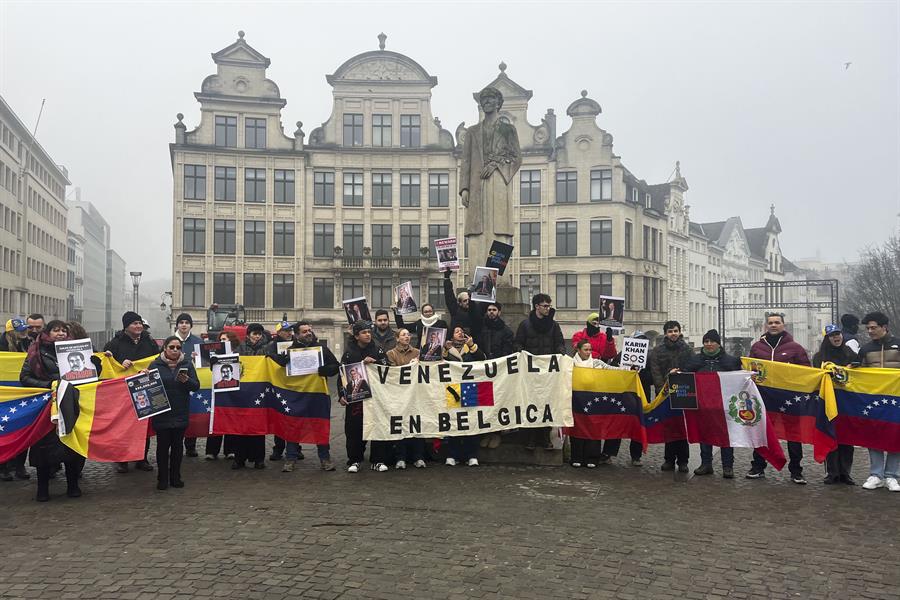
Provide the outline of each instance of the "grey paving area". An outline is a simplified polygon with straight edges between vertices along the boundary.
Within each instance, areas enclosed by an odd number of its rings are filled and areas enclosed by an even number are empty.
[[[738,479],[727,481],[719,475],[678,479],[660,470],[662,447],[653,446],[642,468],[627,465],[627,442],[614,464],[591,470],[562,467],[484,466],[477,468],[436,466],[402,472],[346,474],[343,470],[342,409],[336,406],[332,440],[338,472],[321,472],[312,447],[294,473],[280,473],[281,463],[270,463],[265,471],[232,471],[225,460],[187,459],[184,489],[157,492],[154,473],[115,474],[109,464],[88,463],[79,500],[65,498],[63,481],[54,481],[50,503],[34,503],[35,481],[0,484],[1,598],[55,598],[165,599],[189,596],[243,598],[541,598],[805,598],[900,598],[900,494],[821,484],[822,467],[805,460],[809,486],[798,486],[771,470],[766,480],[743,480],[750,452],[737,450]],[[862,481],[869,463],[865,451],[857,449],[855,475]]]

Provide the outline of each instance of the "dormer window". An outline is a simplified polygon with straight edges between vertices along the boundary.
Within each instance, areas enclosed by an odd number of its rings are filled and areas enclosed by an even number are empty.
[[[652,200],[651,196],[648,192],[646,195],[645,193],[645,208],[650,209],[652,206]]]
[[[638,203],[638,192],[637,188],[632,188],[631,201],[634,203]]]

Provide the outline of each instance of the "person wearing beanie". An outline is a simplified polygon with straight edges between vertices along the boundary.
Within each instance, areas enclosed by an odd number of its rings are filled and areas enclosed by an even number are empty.
[[[144,328],[143,320],[138,313],[131,311],[126,311],[122,318],[123,330],[116,334],[104,347],[104,353],[118,362],[126,369],[130,369],[135,361],[160,354],[160,347]],[[147,460],[146,453],[149,448],[149,437],[145,445],[145,458],[135,464],[137,469],[152,472],[153,468]],[[120,473],[128,472],[128,462],[117,463],[116,471]]]
[[[366,442],[363,438],[363,402],[348,403],[343,385],[339,385],[339,403],[346,407],[344,424],[346,443],[348,472],[355,473],[359,471],[364,458]],[[372,322],[360,319],[351,326],[353,339],[349,342],[341,360],[343,366],[357,363],[389,365],[389,361],[383,349],[374,342],[372,336]],[[388,441],[371,441],[369,460],[374,471],[383,472],[388,470],[387,464],[393,455],[393,443]]]
[[[235,456],[232,469],[241,469],[245,467],[247,461],[253,461],[255,469],[265,469],[265,455],[266,435],[241,435],[235,437]],[[260,323],[251,323],[247,328],[247,334],[245,340],[236,348],[236,353],[242,356],[261,356],[266,354],[266,346],[267,342],[264,335],[265,330]]]
[[[842,328],[835,324],[830,324],[825,327],[823,339],[819,351],[814,355],[812,363],[815,368],[821,368],[824,363],[832,363],[838,366],[858,366],[859,362],[858,354],[850,348],[843,336]],[[828,454],[825,461],[826,475],[824,484],[833,484],[841,482],[851,485],[856,485],[850,473],[852,468],[854,453],[854,445],[839,444],[837,448]]]
[[[196,353],[199,352],[199,346],[202,342],[200,337],[192,333],[193,322],[192,317],[189,313],[180,313],[176,319],[176,323],[175,336],[182,342],[182,352],[189,360],[193,361]],[[185,456],[190,457],[197,457],[196,444],[196,437],[184,437]]]
[[[721,372],[741,370],[742,366],[739,358],[727,354],[721,345],[721,337],[717,330],[711,328],[702,338],[703,345],[699,352],[691,356],[681,370],[689,373],[704,372]],[[700,443],[701,465],[694,470],[694,475],[707,475],[713,473],[712,460],[712,445]],[[730,447],[721,447],[721,459],[724,478],[733,480],[734,450]]]
[[[595,312],[588,315],[585,329],[575,333],[572,338],[573,348],[577,349],[580,342],[584,340],[590,340],[592,348],[592,358],[601,360],[608,362],[617,356],[617,351],[611,328],[606,328],[604,332],[600,327],[600,314]]]
[[[847,313],[841,316],[840,320],[841,324],[842,336],[844,342],[849,349],[858,354],[860,349],[860,343],[858,338],[859,328],[859,320],[855,315]]]

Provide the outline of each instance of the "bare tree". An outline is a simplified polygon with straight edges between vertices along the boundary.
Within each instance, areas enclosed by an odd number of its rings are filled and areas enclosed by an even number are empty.
[[[846,297],[848,309],[861,318],[866,312],[879,311],[887,315],[894,330],[900,329],[900,237],[892,237],[883,246],[871,247],[864,251],[849,283]]]

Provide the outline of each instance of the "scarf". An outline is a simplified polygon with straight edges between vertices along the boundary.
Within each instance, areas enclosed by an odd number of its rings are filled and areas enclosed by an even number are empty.
[[[706,348],[701,348],[701,353],[705,356],[710,358],[715,357],[721,353],[722,349],[720,348],[717,350],[713,352],[707,351]]]
[[[170,369],[174,371],[182,361],[184,357],[183,352],[179,350],[177,359],[173,360],[168,359],[165,351],[161,352],[159,357],[161,361],[165,363]]]
[[[50,337],[49,333],[42,332],[34,342],[32,342],[27,351],[27,360],[34,375],[39,379],[47,379],[48,375],[42,359],[40,351],[42,346],[47,345],[52,351],[54,348],[54,342]]]
[[[765,334],[764,338],[769,345],[773,348],[777,347],[777,346],[784,336],[784,332],[776,335]]]
[[[594,326],[588,322],[586,325],[586,331],[589,337],[593,337],[597,335],[601,331],[600,327]]]
[[[439,315],[436,313],[429,317],[420,317],[420,321],[423,327],[432,327],[439,319]]]

